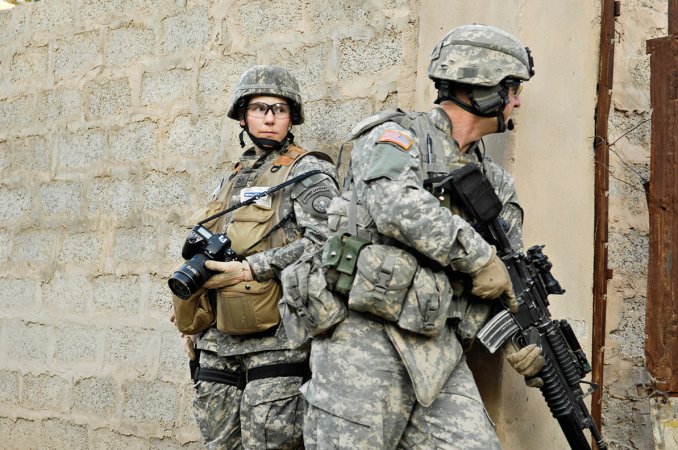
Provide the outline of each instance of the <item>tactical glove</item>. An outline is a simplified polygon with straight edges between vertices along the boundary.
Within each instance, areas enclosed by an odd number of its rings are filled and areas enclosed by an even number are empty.
[[[208,260],[204,263],[206,268],[217,273],[211,276],[204,284],[205,289],[216,289],[232,285],[244,281],[249,281],[254,280],[248,261],[234,261],[224,262]]]
[[[518,306],[509,275],[505,265],[496,254],[496,249],[492,245],[492,254],[488,262],[481,268],[470,274],[473,279],[473,287],[471,293],[481,298],[488,299],[494,299],[499,298],[502,294],[506,295],[505,302],[510,311],[514,313],[518,311]]]
[[[521,375],[525,377],[525,382],[528,387],[535,387],[539,388],[543,386],[543,380],[537,376],[543,367],[545,362],[542,353],[541,348],[535,344],[530,344],[523,348],[518,350],[510,340],[504,347],[507,360],[512,367]]]

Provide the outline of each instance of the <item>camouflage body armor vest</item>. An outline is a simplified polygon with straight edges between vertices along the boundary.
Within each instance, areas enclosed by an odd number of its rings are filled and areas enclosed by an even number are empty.
[[[448,318],[456,322],[458,338],[467,347],[492,312],[488,304],[471,300],[464,293],[463,276],[440,266],[402,243],[379,234],[368,212],[356,200],[350,167],[344,185],[344,193],[333,201],[328,211],[329,229],[334,235],[326,246],[322,261],[325,265],[339,270],[328,272],[328,283],[332,289],[348,296],[349,309],[371,313],[397,324],[402,329],[429,336],[435,336]],[[383,111],[362,121],[353,128],[349,140],[354,140],[367,131],[386,122],[394,122],[413,133],[419,144],[422,170],[427,178],[444,175],[466,164],[469,160],[462,155],[458,161],[452,161],[444,154],[443,137],[425,112]],[[455,214],[465,217],[461,210],[447,199],[440,205],[448,208]],[[429,292],[440,292],[438,297],[422,305]],[[390,294],[393,301],[383,302],[384,294]],[[348,260],[351,264],[341,267]],[[425,287],[416,290],[417,285]],[[365,285],[370,292],[365,293]]]

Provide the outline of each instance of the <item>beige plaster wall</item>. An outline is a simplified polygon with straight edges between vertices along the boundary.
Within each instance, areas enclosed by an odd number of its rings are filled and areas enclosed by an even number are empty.
[[[524,240],[526,245],[546,244],[545,252],[554,264],[553,272],[567,291],[562,298],[552,297],[552,311],[554,318],[570,320],[581,343],[590,356],[592,307],[593,218],[593,139],[599,33],[598,2],[491,1],[483,0],[454,5],[450,1],[422,1],[417,82],[417,104],[419,109],[429,108],[436,96],[426,72],[429,53],[436,41],[454,26],[475,22],[498,26],[518,36],[533,52],[537,74],[523,89],[521,109],[515,114],[516,130],[501,137],[486,140],[488,151],[514,174],[520,199],[525,212]],[[479,372],[500,371],[501,375],[484,377],[481,383],[486,393],[487,403],[505,449],[542,449],[547,441],[549,448],[566,448],[567,444],[556,422],[552,419],[539,390],[526,388],[521,379],[509,368],[502,369],[501,359],[496,359],[493,365],[482,364]]]

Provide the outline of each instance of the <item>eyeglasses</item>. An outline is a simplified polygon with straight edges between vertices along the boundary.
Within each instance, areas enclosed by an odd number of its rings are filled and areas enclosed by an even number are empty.
[[[523,84],[523,80],[513,79],[508,79],[504,82],[509,91],[510,92],[508,93],[514,97],[519,97],[522,91]]]
[[[285,103],[266,104],[266,103],[255,102],[248,105],[246,109],[247,113],[250,117],[258,118],[262,118],[266,116],[269,110],[271,111],[276,118],[282,119],[289,118],[290,116],[291,109],[289,105]]]

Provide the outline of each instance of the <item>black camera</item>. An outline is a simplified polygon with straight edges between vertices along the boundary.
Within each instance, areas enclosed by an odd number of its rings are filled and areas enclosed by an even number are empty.
[[[237,258],[236,253],[232,250],[230,238],[223,234],[213,234],[206,228],[199,224],[193,227],[182,248],[182,257],[187,261],[180,266],[168,280],[169,289],[178,297],[185,300],[194,295],[215,272],[211,271],[205,267],[205,261],[210,260],[228,262]]]

